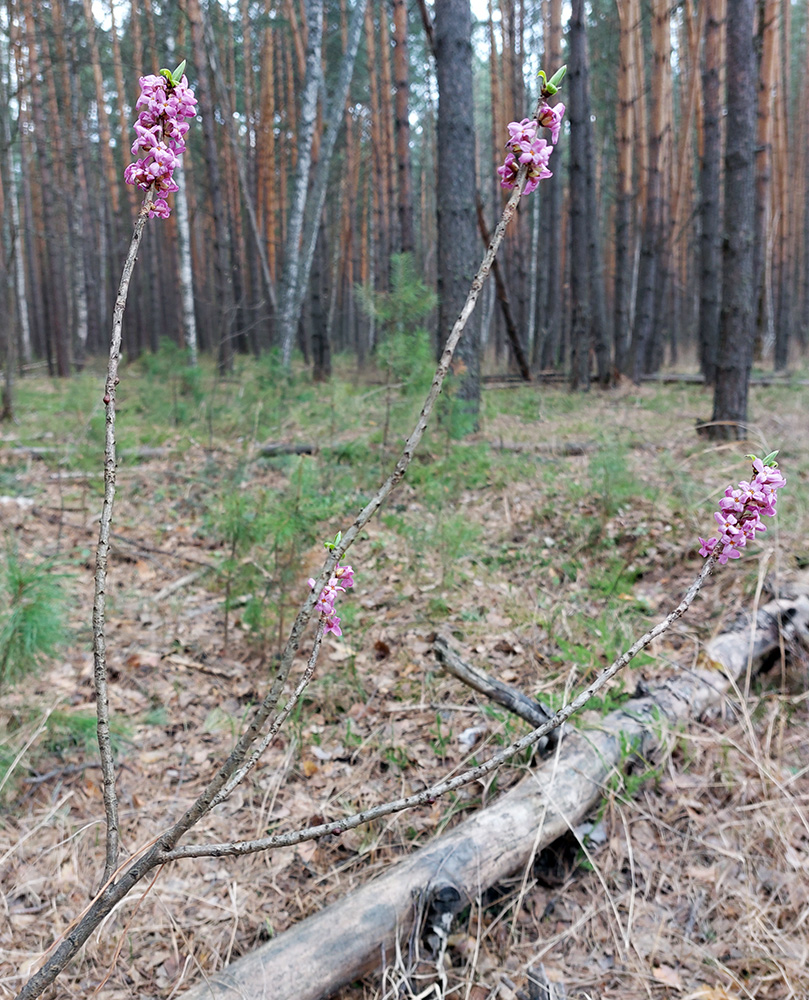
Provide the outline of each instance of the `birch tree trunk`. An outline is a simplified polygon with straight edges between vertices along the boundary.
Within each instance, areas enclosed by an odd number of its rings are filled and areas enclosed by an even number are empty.
[[[300,261],[293,305],[293,318],[296,325],[300,316],[312,266],[328,186],[330,165],[336,142],[343,120],[343,113],[348,95],[365,17],[366,0],[356,0],[350,27],[348,41],[335,91],[325,116],[328,124],[312,179],[311,191],[306,200],[306,219],[301,242]]]
[[[279,304],[279,333],[284,368],[290,366],[299,316],[296,309],[298,285],[301,268],[301,241],[312,160],[312,145],[314,137],[320,77],[323,18],[323,0],[308,0],[308,40],[306,57],[304,86],[301,98],[297,136],[297,160],[293,194],[288,219]]]

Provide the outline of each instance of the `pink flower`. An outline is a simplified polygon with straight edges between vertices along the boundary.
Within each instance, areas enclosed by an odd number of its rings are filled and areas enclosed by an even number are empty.
[[[340,619],[334,612],[334,604],[339,594],[354,586],[353,571],[352,566],[340,566],[338,563],[333,574],[322,590],[315,605],[315,609],[320,613],[324,626],[324,634],[330,632],[337,636],[341,636]],[[314,588],[316,580],[309,577],[308,582],[310,589]]]
[[[713,514],[719,528],[719,536],[707,540],[700,537],[699,554],[705,557],[718,548],[718,562],[725,565],[729,559],[740,559],[742,549],[759,533],[767,530],[761,519],[762,515],[776,516],[777,489],[787,484],[786,480],[775,466],[765,466],[761,460],[754,458],[753,467],[755,475],[751,481],[741,481],[737,489],[728,487],[719,503],[719,510]]]
[[[560,102],[553,109],[545,103],[542,107],[538,118],[539,124],[551,130],[551,141],[554,146],[557,143],[560,132],[562,119],[565,111],[565,105]]]
[[[522,122],[509,122],[506,127],[509,133],[509,139],[506,146],[518,146],[522,143],[528,143],[529,147],[536,137],[537,133],[537,123],[530,118],[523,118]]]
[[[324,634],[331,632],[336,636],[342,636],[342,631],[340,625],[340,619],[336,614],[328,615],[325,620]]]
[[[536,137],[539,126],[545,126],[551,129],[552,144],[557,141],[565,106],[561,103],[552,108],[544,102],[539,109],[538,120],[525,119],[508,124],[509,138],[507,143],[508,151],[505,161],[497,170],[502,188],[513,189],[521,166],[527,166],[527,176],[523,194],[527,195],[536,189],[540,181],[553,176],[547,165],[554,147],[544,139]]]
[[[131,150],[133,155],[142,154],[136,162],[128,165],[124,173],[125,182],[147,190],[153,188],[157,196],[149,208],[149,215],[167,218],[171,212],[164,195],[179,189],[172,175],[179,162],[179,157],[186,149],[182,141],[190,125],[183,119],[195,117],[196,100],[184,74],[178,83],[173,83],[164,76],[149,75],[140,78],[141,93],[136,103],[140,113],[135,125],[136,139]]]

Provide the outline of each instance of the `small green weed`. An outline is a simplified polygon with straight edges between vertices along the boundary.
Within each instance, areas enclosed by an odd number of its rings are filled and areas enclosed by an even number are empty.
[[[85,752],[92,752],[97,744],[97,718],[95,712],[60,710],[56,710],[49,716],[43,745],[46,750],[62,755],[77,748]],[[130,726],[121,717],[113,716],[110,721],[110,733],[113,752],[117,754],[129,738],[131,731]]]

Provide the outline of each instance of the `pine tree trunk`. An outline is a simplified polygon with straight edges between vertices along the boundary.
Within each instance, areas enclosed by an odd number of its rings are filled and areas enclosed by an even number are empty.
[[[709,429],[711,438],[731,440],[742,438],[747,434],[747,405],[754,330],[753,299],[755,172],[753,141],[756,123],[756,80],[750,70],[755,64],[754,43],[754,0],[735,0],[727,25],[727,142],[725,157],[723,272],[719,348],[714,396],[713,425]]]
[[[774,367],[776,371],[785,371],[787,367],[789,346],[793,331],[793,297],[795,268],[794,237],[795,202],[794,193],[800,182],[796,156],[792,147],[788,110],[790,103],[790,82],[789,59],[784,57],[784,43],[791,39],[791,8],[788,0],[781,0],[780,7],[784,30],[778,34],[778,53],[776,57],[776,116],[774,146],[776,191],[775,195],[779,218],[779,225],[777,249],[778,263],[777,306],[775,319]]]
[[[640,267],[638,283],[638,301],[632,340],[632,378],[637,383],[648,372],[652,342],[656,332],[656,293],[658,289],[658,271],[660,264],[662,225],[661,210],[661,157],[665,126],[664,81],[666,74],[665,58],[668,51],[669,11],[667,0],[652,0],[652,27],[653,61],[651,95],[651,123],[648,147],[648,171],[646,185],[645,215],[642,237]]]
[[[322,225],[319,230],[311,275],[311,286],[312,350],[313,360],[312,377],[314,382],[327,381],[331,376],[331,346],[329,336],[327,310],[325,303],[327,296],[325,285],[326,228]]]
[[[379,23],[380,99],[385,147],[385,153],[383,161],[388,212],[386,219],[389,253],[388,258],[380,264],[387,276],[390,270],[390,253],[399,245],[398,224],[398,202],[396,186],[397,163],[395,137],[395,122],[388,1],[380,0]]]
[[[721,30],[721,13],[722,0],[705,0],[706,8],[702,77],[703,139],[700,163],[700,283],[699,338],[700,366],[707,385],[715,384],[718,347],[721,296],[720,195],[720,176],[722,149],[720,91],[720,66],[722,61]]]
[[[557,367],[560,361],[562,337],[562,306],[563,302],[561,261],[562,257],[562,209],[563,177],[561,144],[565,139],[561,136],[553,157],[553,177],[543,182],[541,194],[544,203],[542,213],[545,220],[541,241],[544,249],[544,260],[546,271],[546,299],[543,312],[545,330],[539,360],[540,367],[545,370]],[[550,75],[562,66],[562,0],[549,0],[549,33],[546,72]]]
[[[568,99],[567,115],[570,128],[569,189],[570,236],[572,265],[570,274],[571,372],[571,388],[587,391],[590,385],[590,359],[592,315],[590,269],[588,265],[589,245],[588,202],[588,163],[586,76],[585,0],[572,0],[571,13],[567,36],[569,45],[567,84]]]
[[[771,238],[772,216],[772,174],[775,89],[775,64],[778,24],[777,20],[777,0],[758,0],[758,22],[757,45],[760,55],[757,88],[756,173],[755,240],[758,250],[754,259],[754,276],[756,327],[754,354],[760,358],[763,353],[765,340],[773,341],[772,319],[773,315],[772,286],[773,260],[773,242]]]
[[[62,150],[52,148],[49,142],[50,131],[47,126],[40,87],[34,11],[32,0],[24,0],[25,30],[28,57],[29,79],[35,128],[34,133],[40,175],[44,225],[43,283],[46,331],[46,342],[53,350],[56,362],[56,373],[61,377],[69,376],[70,372],[67,330],[65,330],[66,300],[63,271],[59,259],[65,253],[65,241],[59,245],[59,236],[66,237],[63,217],[58,209],[55,195],[62,187],[58,181],[54,167],[54,158],[64,155]]]
[[[13,377],[12,360],[16,361],[18,355],[23,365],[31,362],[31,338],[25,277],[25,246],[27,242],[21,225],[19,203],[19,192],[13,152],[9,102],[6,90],[6,68],[0,60],[0,82],[2,107],[3,135],[7,181],[6,203],[9,209],[8,215],[4,212],[10,226],[9,242],[13,250],[13,259],[8,262],[8,266],[13,269],[13,281],[9,273],[9,300],[19,324],[19,353],[16,349],[17,325],[10,318],[7,325],[8,335],[6,375],[9,379]],[[17,127],[22,147],[22,132],[20,116],[18,116]]]
[[[620,26],[619,49],[620,64],[617,79],[618,102],[617,113],[617,196],[615,216],[614,328],[614,357],[616,371],[624,372],[629,344],[632,259],[630,244],[633,197],[633,136],[634,114],[633,101],[634,49],[631,43],[630,6],[626,0],[618,0],[617,5]]]
[[[400,241],[399,245],[402,252],[410,252],[414,251],[413,206],[410,149],[409,108],[409,70],[407,36],[407,6],[405,0],[393,0],[393,18],[395,47],[394,56],[396,135],[396,153],[398,188],[398,208]]]
[[[458,183],[458,150],[470,148],[474,132],[471,27],[470,0],[443,0],[436,6],[434,34],[439,99],[437,148],[438,152],[437,203],[438,227],[438,337],[442,347],[463,304],[477,265],[475,213],[475,183]],[[456,352],[454,368],[457,377],[456,392],[466,427],[477,429],[480,400],[480,322],[472,321],[467,327]]]

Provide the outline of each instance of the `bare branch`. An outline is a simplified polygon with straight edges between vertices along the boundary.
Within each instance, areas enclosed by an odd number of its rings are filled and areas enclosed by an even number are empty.
[[[118,806],[115,785],[115,769],[110,734],[107,677],[105,622],[107,566],[116,483],[115,403],[122,336],[122,323],[130,281],[154,193],[151,187],[145,197],[137,220],[123,269],[114,308],[109,358],[104,399],[106,410],[104,465],[104,495],[96,554],[94,601],[92,616],[94,673],[97,720],[97,735],[102,771],[103,797],[106,819],[106,838],[105,861],[102,884],[109,880],[117,864],[119,845]]]

